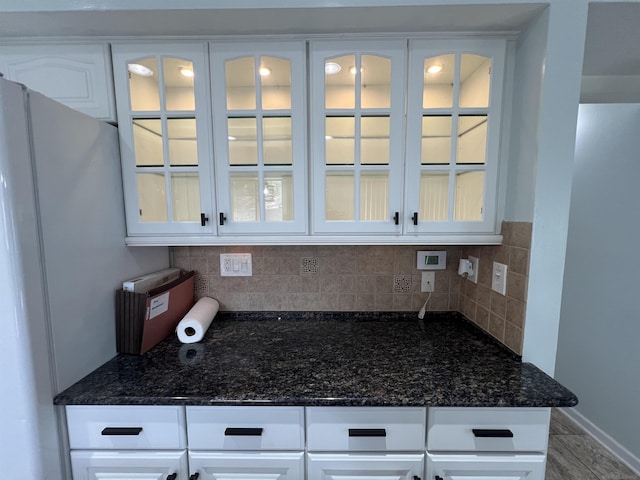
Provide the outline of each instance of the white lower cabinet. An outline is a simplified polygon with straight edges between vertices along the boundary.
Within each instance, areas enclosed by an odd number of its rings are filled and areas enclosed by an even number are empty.
[[[545,472],[545,455],[541,454],[504,455],[494,454],[427,454],[427,479],[436,480],[543,480]]]
[[[550,408],[338,407],[168,406],[67,406],[67,419],[73,480],[372,480],[544,480],[550,416]]]
[[[189,451],[190,478],[194,480],[257,480],[299,480],[304,478],[304,452],[193,452]]]
[[[356,454],[352,453],[322,454],[309,453],[307,456],[308,460],[307,469],[308,473],[307,480],[369,480],[374,478],[381,480],[421,480],[424,469],[424,454],[390,454],[376,453]]]
[[[550,408],[438,408],[428,408],[427,452],[426,478],[430,480],[544,480],[550,416]]]
[[[424,470],[424,458],[426,423],[425,407],[308,407],[306,418],[307,446],[307,480],[368,480],[374,478],[382,480],[421,480]]]
[[[148,480],[187,480],[187,450],[177,451],[105,451],[74,450],[71,453],[71,460],[73,480],[121,480],[125,479]]]

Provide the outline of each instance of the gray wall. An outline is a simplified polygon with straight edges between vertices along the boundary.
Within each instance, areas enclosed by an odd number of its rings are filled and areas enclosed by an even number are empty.
[[[636,457],[640,458],[640,306],[638,300],[637,278],[640,273],[640,160],[640,104],[580,105],[569,227],[555,378],[576,393],[580,400],[577,411],[597,427],[610,436]]]

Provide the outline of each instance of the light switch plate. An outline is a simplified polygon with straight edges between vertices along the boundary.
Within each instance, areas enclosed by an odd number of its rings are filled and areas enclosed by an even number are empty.
[[[506,295],[507,275],[507,265],[496,262],[493,262],[492,284],[491,289],[502,295]]]
[[[252,255],[249,253],[241,253],[239,254],[220,254],[220,276],[252,276]]]

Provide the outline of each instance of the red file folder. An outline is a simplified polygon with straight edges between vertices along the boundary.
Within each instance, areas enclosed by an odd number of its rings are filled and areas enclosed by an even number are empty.
[[[119,353],[143,354],[175,331],[176,326],[194,304],[194,272],[183,272],[177,280],[146,293],[137,293],[120,290],[116,291],[116,348]]]

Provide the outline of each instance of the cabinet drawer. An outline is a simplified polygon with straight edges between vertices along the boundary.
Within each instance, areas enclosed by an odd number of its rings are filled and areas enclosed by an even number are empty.
[[[429,408],[428,413],[428,442],[427,449],[431,451],[483,451],[492,452],[535,451],[546,452],[550,417],[550,408]]]
[[[189,448],[197,450],[304,450],[304,411],[303,407],[186,407]]]
[[[122,450],[135,449],[139,450],[148,449],[179,449],[186,448],[186,441],[184,411],[182,407],[176,406],[66,406],[70,449],[117,449]]]
[[[307,409],[307,438],[308,450],[313,451],[413,451],[425,450],[425,408],[417,407],[312,407]]]

